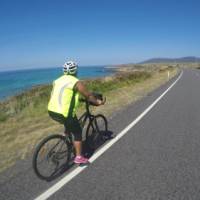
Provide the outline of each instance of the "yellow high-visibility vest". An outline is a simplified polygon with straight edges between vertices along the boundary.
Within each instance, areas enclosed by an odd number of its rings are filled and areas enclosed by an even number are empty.
[[[74,117],[75,115],[76,109],[78,105],[79,93],[73,90],[75,84],[80,80],[75,77],[70,75],[64,75],[54,81],[53,85],[53,89],[51,95],[48,105],[48,110],[54,112],[61,114],[65,117],[71,116]]]

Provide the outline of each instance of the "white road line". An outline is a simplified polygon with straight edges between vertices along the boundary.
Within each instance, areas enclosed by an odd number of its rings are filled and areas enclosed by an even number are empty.
[[[179,80],[182,76],[183,72],[181,72],[181,73],[174,83],[160,96],[145,110],[131,123],[124,129],[114,138],[109,142],[105,145],[92,156],[89,160],[92,163],[114,144],[122,137],[133,127],[152,109],[165,95]],[[37,200],[45,200],[49,198],[52,195],[60,189],[67,183],[80,173],[85,169],[88,167],[86,166],[81,167],[79,166],[70,173],[63,178],[54,185],[44,192],[39,196],[34,199]]]

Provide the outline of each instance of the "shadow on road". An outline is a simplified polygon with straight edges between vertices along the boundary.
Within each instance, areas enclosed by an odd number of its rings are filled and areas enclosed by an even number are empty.
[[[89,158],[93,155],[96,150],[102,146],[109,140],[113,138],[113,132],[108,130],[106,131],[100,131],[101,135],[100,133],[100,137],[95,138],[95,144],[93,145],[89,144],[94,142],[92,141],[87,142],[89,143],[84,142],[83,149],[84,157],[85,155],[88,159]]]

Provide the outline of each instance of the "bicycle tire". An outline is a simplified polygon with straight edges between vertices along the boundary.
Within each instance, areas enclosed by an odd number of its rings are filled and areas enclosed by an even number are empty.
[[[32,165],[35,173],[39,178],[47,181],[53,178],[58,171],[56,172],[57,165],[56,167],[53,171],[48,174],[44,174],[47,170],[48,165],[52,163],[54,164],[58,164],[54,162],[58,162],[62,160],[63,160],[63,165],[67,165],[68,161],[69,162],[71,155],[71,148],[70,144],[64,136],[56,134],[52,135],[51,135],[43,139],[37,146],[34,152],[33,156]],[[44,167],[45,172],[41,169],[39,168],[40,160],[39,161],[40,154],[42,154],[45,153],[43,157],[45,158],[42,160],[47,160],[47,167]],[[55,148],[61,143],[64,144],[66,153],[65,151],[62,152]],[[55,146],[48,148],[47,144],[50,145],[51,143]],[[57,139],[57,143],[56,141]]]
[[[93,120],[88,124],[86,131],[86,143],[89,148],[94,149],[98,148],[98,147],[103,140],[104,135],[107,131],[108,129],[108,125],[106,117],[103,115],[99,114],[95,116],[94,116]],[[101,123],[100,121],[101,119]]]

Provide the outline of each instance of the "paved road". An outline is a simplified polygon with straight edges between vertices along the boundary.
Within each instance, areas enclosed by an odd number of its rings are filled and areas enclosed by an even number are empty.
[[[100,157],[86,169],[49,198],[59,200],[67,199],[75,200],[79,199],[83,200],[90,199],[101,200],[112,199],[116,200],[121,199],[137,199],[141,200],[172,199],[200,200],[200,158],[199,154],[200,150],[200,102],[200,71],[196,70],[184,70],[183,76],[177,83],[140,122]],[[64,175],[58,179],[50,183],[43,182],[36,178],[32,171],[29,160],[18,163],[15,169],[11,169],[3,175],[0,176],[0,199],[33,199],[60,180]],[[155,91],[150,94],[142,100],[133,105],[126,108],[121,112],[116,113],[110,120],[110,128],[116,135],[130,123],[158,97],[174,80],[171,82]]]

